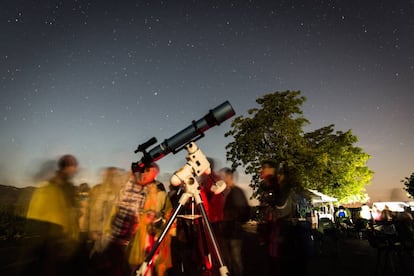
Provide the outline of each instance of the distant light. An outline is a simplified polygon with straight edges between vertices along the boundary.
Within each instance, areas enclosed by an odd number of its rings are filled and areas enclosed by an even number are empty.
[[[391,211],[396,212],[402,212],[404,211],[404,207],[408,207],[409,206],[407,203],[403,202],[374,202],[373,205],[377,210],[381,211],[386,207],[384,206],[388,206]]]

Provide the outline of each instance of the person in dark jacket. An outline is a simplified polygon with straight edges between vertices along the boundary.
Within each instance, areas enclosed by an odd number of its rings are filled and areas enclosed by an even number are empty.
[[[260,176],[263,180],[262,185],[266,195],[262,198],[262,202],[264,212],[265,236],[264,240],[268,248],[270,271],[270,275],[307,275],[308,271],[307,266],[310,252],[311,238],[311,206],[309,193],[302,187],[296,176],[295,168],[294,168],[269,160],[262,162]]]
[[[225,196],[223,211],[223,232],[224,246],[223,250],[229,269],[231,275],[243,275],[242,249],[243,239],[243,230],[242,225],[250,219],[250,208],[246,197],[243,190],[235,184],[236,183],[234,171],[229,168],[222,168],[219,172],[221,178],[226,184],[226,190],[223,192]]]

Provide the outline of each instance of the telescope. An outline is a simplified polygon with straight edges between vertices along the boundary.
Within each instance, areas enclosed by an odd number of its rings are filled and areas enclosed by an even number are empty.
[[[148,151],[146,149],[157,142],[156,138],[154,137],[150,139],[146,142],[138,146],[137,150],[135,150],[135,153],[142,152],[143,156],[140,161],[132,163],[131,167],[133,172],[138,172],[143,171],[144,168],[152,162],[159,160],[171,152],[174,154],[185,148],[188,143],[196,141],[203,137],[204,137],[204,132],[214,126],[218,125],[236,114],[229,102],[226,101],[210,111],[202,118],[196,121],[191,121],[193,123],[179,132]]]

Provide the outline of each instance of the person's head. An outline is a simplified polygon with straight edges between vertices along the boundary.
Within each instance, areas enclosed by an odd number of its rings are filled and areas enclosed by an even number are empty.
[[[84,182],[85,183],[81,183],[78,188],[77,191],[79,195],[88,195],[89,191],[90,191],[90,187],[89,187],[88,183]]]
[[[266,160],[261,163],[260,174],[260,178],[264,179],[268,179],[268,178],[276,175],[278,171],[279,165],[279,164],[272,160]]]
[[[265,183],[270,181],[274,184],[277,183],[280,188],[290,188],[294,186],[300,186],[300,183],[297,177],[293,168],[287,166],[282,163],[279,163],[272,160],[264,160],[262,164],[260,171],[260,175],[261,179],[263,179]]]
[[[152,162],[144,167],[142,171],[135,172],[134,174],[139,185],[146,185],[155,181],[155,179],[157,176],[159,172],[159,166],[154,162]]]
[[[104,172],[103,179],[103,184],[106,185],[116,188],[120,187],[122,185],[126,182],[128,174],[123,170],[119,168],[115,167],[107,167]]]
[[[64,174],[68,177],[72,177],[77,173],[78,167],[78,162],[76,158],[72,155],[68,154],[64,155],[58,160],[58,170]]]
[[[210,157],[206,157],[206,158],[210,165],[211,171],[215,171],[215,164],[216,162],[214,158]]]
[[[219,174],[221,179],[225,182],[228,187],[233,187],[235,184],[235,174],[233,170],[227,167],[220,169]]]

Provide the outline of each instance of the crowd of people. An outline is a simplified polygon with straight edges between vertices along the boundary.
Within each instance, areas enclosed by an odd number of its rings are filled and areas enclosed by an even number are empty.
[[[136,275],[149,254],[154,254],[144,271],[145,275],[219,275],[223,273],[223,266],[229,275],[246,275],[243,260],[243,226],[252,216],[245,192],[237,185],[237,174],[230,168],[214,169],[214,162],[210,162],[211,172],[198,177],[200,195],[202,206],[201,210],[193,198],[184,204],[180,201],[186,190],[185,185],[167,185],[156,180],[161,168],[153,162],[134,172],[115,167],[108,167],[102,171],[101,182],[91,187],[86,183],[76,186],[72,181],[78,169],[78,161],[75,156],[67,154],[57,161],[58,168],[54,176],[37,188],[31,199],[27,214],[31,233],[36,233],[36,241],[27,244],[21,254],[23,266],[22,274],[41,275]],[[293,272],[307,275],[307,257],[311,241],[310,197],[297,181],[293,169],[272,160],[266,160],[261,163],[260,175],[265,196],[260,199],[263,216],[258,227],[261,245],[266,248],[271,275],[286,275]],[[171,217],[179,204],[183,205],[178,216],[172,221]],[[220,180],[225,183],[225,189],[217,191],[215,186]],[[216,241],[220,248],[213,248],[212,239]],[[207,215],[207,222],[203,218],[203,208]],[[162,242],[156,243],[163,231]],[[213,231],[209,234],[209,224]],[[151,252],[155,247],[157,252]]]
[[[374,208],[371,211],[369,220],[362,220],[367,223],[367,229],[371,244],[377,248],[380,244],[378,243],[387,243],[391,245],[395,243],[399,244],[406,252],[410,252],[414,250],[414,225],[413,212],[409,206],[405,206],[402,211],[398,212],[390,210],[389,206],[385,205],[383,209],[379,211]]]

